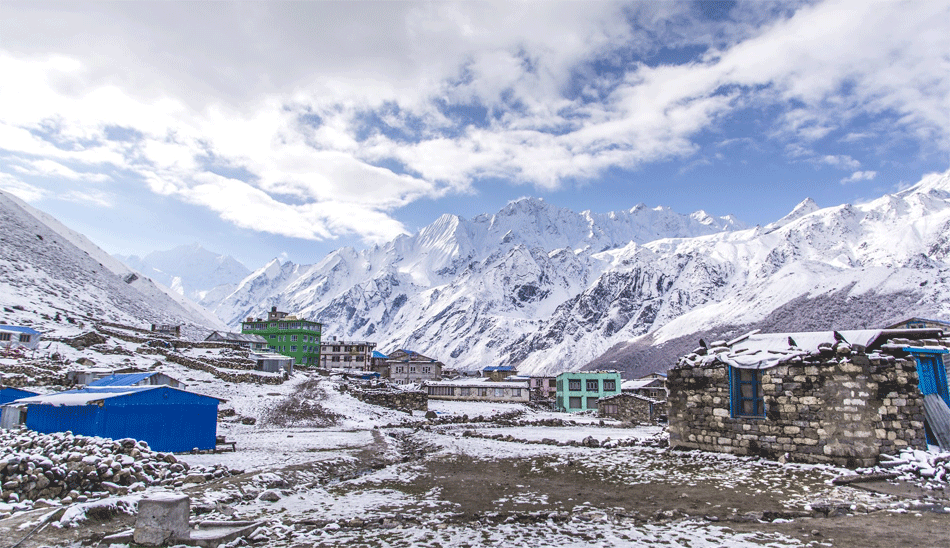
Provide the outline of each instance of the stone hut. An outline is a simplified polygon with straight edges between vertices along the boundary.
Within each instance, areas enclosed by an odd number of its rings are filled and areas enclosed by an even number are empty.
[[[666,401],[657,401],[641,395],[629,393],[621,393],[611,396],[601,398],[598,403],[598,413],[600,417],[611,418],[635,424],[651,424],[657,421],[665,411]]]
[[[754,331],[729,342],[704,343],[692,353],[681,358],[667,376],[670,447],[690,448],[777,459],[787,455],[788,460],[811,463],[832,463],[850,467],[875,465],[880,454],[895,454],[905,448],[926,449],[925,394],[949,404],[946,370],[941,359],[950,346],[939,329],[917,329],[765,334]]]

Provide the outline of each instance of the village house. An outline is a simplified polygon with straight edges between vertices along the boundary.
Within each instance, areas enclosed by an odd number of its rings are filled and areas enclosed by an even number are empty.
[[[513,366],[486,366],[481,371],[482,376],[496,382],[504,381],[508,377],[517,375],[517,369]]]
[[[353,341],[337,340],[335,336],[329,339],[321,341],[320,360],[320,366],[325,369],[336,368],[370,370],[377,343],[368,341]]]
[[[5,420],[11,420],[39,433],[49,433],[70,431],[75,434],[116,439],[131,438],[147,442],[152,450],[167,452],[182,452],[194,449],[211,450],[216,448],[217,407],[223,400],[162,385],[148,386],[113,386],[91,387],[22,398],[4,405],[2,412]]]
[[[112,374],[92,381],[86,384],[91,387],[116,386],[169,386],[175,388],[184,388],[185,384],[161,372],[138,372],[134,373]]]
[[[667,397],[666,380],[666,375],[659,373],[654,373],[637,379],[628,380],[621,382],[621,392],[643,396],[656,401],[666,401]]]
[[[124,368],[115,369],[106,367],[90,367],[82,369],[71,369],[65,373],[65,377],[68,382],[77,385],[88,385],[97,380],[114,375],[137,373],[144,373],[146,370],[136,367],[129,366]],[[87,358],[81,358],[76,362],[81,364]],[[91,360],[87,363],[92,363]]]
[[[652,424],[657,422],[666,414],[666,402],[654,400],[638,394],[626,393],[621,393],[601,398],[598,403],[598,415],[605,418],[610,418],[634,424]]]
[[[399,349],[389,354],[385,362],[387,373],[382,374],[384,378],[389,378],[393,383],[401,384],[420,383],[424,381],[441,380],[443,363],[414,351],[405,349]]]
[[[875,465],[880,454],[895,454],[904,448],[926,449],[925,415],[933,418],[931,425],[939,437],[950,439],[945,430],[950,413],[946,371],[941,357],[950,350],[939,329],[921,329],[762,334],[755,331],[731,341],[704,345],[680,360],[668,373],[670,446],[676,448],[690,448],[812,463],[832,463],[851,467]]]
[[[436,381],[428,381],[423,384],[430,399],[474,401],[485,401],[519,403],[524,403],[530,401],[529,387],[527,381],[493,381],[487,377],[463,378],[450,380]]]
[[[531,399],[535,401],[554,401],[556,397],[556,391],[557,384],[556,377],[550,376],[531,376],[529,382],[531,394]]]
[[[559,411],[578,412],[598,409],[598,399],[620,393],[621,378],[618,371],[573,371],[559,374],[556,378],[556,406]]]
[[[243,333],[223,332],[213,331],[204,341],[213,342],[220,342],[235,345],[248,350],[256,352],[266,350],[268,345],[267,340],[263,336],[249,333]]]
[[[151,332],[161,335],[173,337],[181,337],[181,325],[159,324],[151,324]]]
[[[15,400],[38,395],[38,393],[17,388],[9,387],[0,387],[0,406],[3,406]],[[19,425],[18,421],[20,417],[18,413],[12,413],[6,416],[3,413],[2,407],[0,407],[0,428],[10,429]]]
[[[928,319],[913,317],[884,328],[888,330],[901,329],[939,329],[950,334],[950,323],[938,320]]]
[[[5,348],[9,349],[22,348],[28,350],[36,350],[40,341],[42,334],[41,332],[29,327],[0,324],[0,348]]]
[[[288,376],[293,374],[294,370],[294,358],[275,353],[257,353],[251,355],[250,358],[255,361],[255,370],[272,373],[285,372]]]
[[[247,317],[241,325],[241,332],[245,334],[255,334],[265,338],[269,351],[292,357],[297,365],[317,367],[320,363],[320,355],[322,323],[301,319],[286,312],[280,311],[274,306],[268,314],[267,319]]]

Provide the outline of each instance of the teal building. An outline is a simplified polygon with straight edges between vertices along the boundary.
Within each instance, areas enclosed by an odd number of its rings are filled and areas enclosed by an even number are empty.
[[[597,402],[601,398],[619,394],[621,390],[621,378],[618,371],[576,371],[562,373],[556,377],[556,405],[558,410],[564,412],[576,412],[592,410],[597,410],[598,406]]]
[[[285,312],[280,312],[273,306],[266,319],[258,318],[248,318],[242,325],[242,333],[260,335],[266,339],[268,348],[274,352],[285,356],[292,357],[297,365],[317,367],[320,362],[320,354],[322,323],[300,319]]]

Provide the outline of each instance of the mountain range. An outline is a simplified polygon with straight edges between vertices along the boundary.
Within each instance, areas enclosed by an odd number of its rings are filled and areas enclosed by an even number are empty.
[[[678,355],[692,350],[700,337],[727,338],[748,330],[789,331],[882,327],[910,316],[946,318],[950,246],[950,174],[931,174],[914,186],[870,202],[822,208],[807,198],[785,217],[765,226],[747,227],[733,217],[713,217],[701,211],[687,215],[641,205],[613,213],[574,212],[531,197],[512,202],[498,212],[468,219],[446,214],[422,230],[367,249],[340,248],[311,266],[275,260],[248,274],[238,262],[194,245],[144,256],[135,272],[50,217],[11,197],[0,194],[0,214],[6,227],[0,259],[0,285],[7,303],[51,311],[70,307],[87,311],[90,316],[142,322],[183,322],[197,329],[238,328],[243,318],[263,316],[272,306],[324,324],[324,337],[375,341],[383,352],[405,347],[439,359],[454,368],[471,370],[490,365],[516,365],[523,374],[546,374],[586,367],[620,369],[630,376],[666,369]],[[193,304],[184,296],[199,300],[204,307]]]

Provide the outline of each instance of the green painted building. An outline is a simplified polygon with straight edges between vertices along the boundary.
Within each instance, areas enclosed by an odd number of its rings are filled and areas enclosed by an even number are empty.
[[[564,412],[577,412],[598,409],[597,401],[601,398],[619,394],[621,390],[621,378],[618,371],[577,371],[562,373],[556,377],[556,405],[558,410]]]
[[[287,313],[277,311],[276,307],[272,307],[267,319],[259,318],[248,318],[242,325],[242,333],[262,335],[267,341],[268,348],[277,353],[294,358],[295,364],[299,365],[317,367],[320,362],[320,352],[322,323],[303,320]]]

